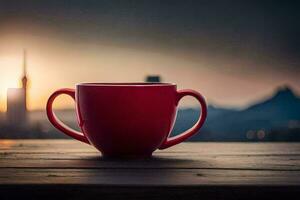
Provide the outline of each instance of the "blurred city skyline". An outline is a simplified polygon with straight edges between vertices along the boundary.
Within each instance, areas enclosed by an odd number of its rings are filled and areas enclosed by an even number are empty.
[[[13,88],[21,85],[20,80],[22,73],[22,52],[25,47],[28,52],[28,73],[29,77],[28,106],[29,110],[44,109],[47,98],[54,90],[64,87],[74,88],[75,84],[81,82],[142,82],[147,74],[160,74],[163,82],[172,82],[177,83],[179,89],[186,88],[196,89],[205,95],[209,103],[227,107],[245,107],[257,100],[272,94],[276,87],[287,84],[294,88],[296,92],[300,92],[299,69],[299,40],[297,35],[299,31],[298,12],[299,5],[284,2],[269,4],[265,2],[253,1],[252,3],[228,1],[227,3],[214,1],[188,1],[184,3],[180,1],[129,1],[125,3],[121,1],[73,1],[69,3],[65,1],[16,1],[0,1],[0,111],[6,111],[6,98],[7,88]],[[72,108],[74,104],[71,99],[58,100],[57,108]],[[188,101],[182,104],[189,106],[194,104]]]

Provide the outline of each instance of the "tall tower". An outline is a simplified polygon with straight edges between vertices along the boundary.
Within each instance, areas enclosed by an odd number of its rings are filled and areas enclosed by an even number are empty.
[[[26,52],[24,49],[23,56],[23,73],[21,81],[22,81],[22,87],[20,88],[8,88],[7,95],[7,120],[9,124],[12,128],[20,127],[24,127],[27,126],[27,121],[28,123],[27,116],[27,85],[28,81],[27,74]]]
[[[22,83],[22,87],[24,94],[24,103],[23,101],[24,105],[25,111],[27,111],[27,81],[28,83],[27,74],[27,56],[25,48],[23,51],[23,72]]]

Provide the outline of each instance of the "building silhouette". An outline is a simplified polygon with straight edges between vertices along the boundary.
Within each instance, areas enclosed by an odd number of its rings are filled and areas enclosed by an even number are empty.
[[[27,120],[28,122],[27,115],[27,85],[28,81],[27,74],[27,63],[26,52],[24,49],[23,56],[23,73],[21,81],[22,81],[22,87],[20,88],[8,88],[7,93],[7,120],[9,124],[10,125],[14,127],[23,127],[27,125]]]
[[[145,82],[151,82],[149,83],[154,82],[161,82],[161,77],[158,75],[148,75],[147,77],[146,75]]]

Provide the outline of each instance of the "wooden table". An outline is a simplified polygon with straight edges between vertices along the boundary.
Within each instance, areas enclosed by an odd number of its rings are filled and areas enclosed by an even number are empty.
[[[100,199],[123,199],[131,197],[127,199],[161,199],[165,198],[178,199],[264,199],[269,198],[276,199],[288,199],[295,195],[300,199],[300,143],[184,143],[163,151],[156,151],[151,159],[127,160],[109,160],[101,158],[101,154],[92,147],[73,140],[0,140],[0,200],[19,198],[53,199],[57,198],[76,199],[96,197]]]

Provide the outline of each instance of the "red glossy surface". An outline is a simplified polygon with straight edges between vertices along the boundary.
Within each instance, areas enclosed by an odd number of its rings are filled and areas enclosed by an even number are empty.
[[[50,121],[55,127],[71,137],[94,146],[105,156],[149,156],[157,149],[164,149],[179,143],[185,140],[194,134],[200,129],[204,122],[207,114],[207,110],[205,100],[198,92],[191,90],[185,90],[177,91],[175,84],[159,83],[129,83],[117,84],[109,83],[105,84],[95,83],[84,83],[76,85],[76,91],[69,89],[61,89],[53,93],[50,97],[47,103],[47,114]],[[180,135],[174,137],[168,138],[174,124],[177,110],[177,105],[181,98],[188,95],[193,96],[200,102],[201,108],[201,114],[200,118],[194,126]],[[52,110],[52,104],[55,98],[61,94],[66,94],[75,99],[78,123],[83,133],[80,133],[68,127],[58,120]]]

